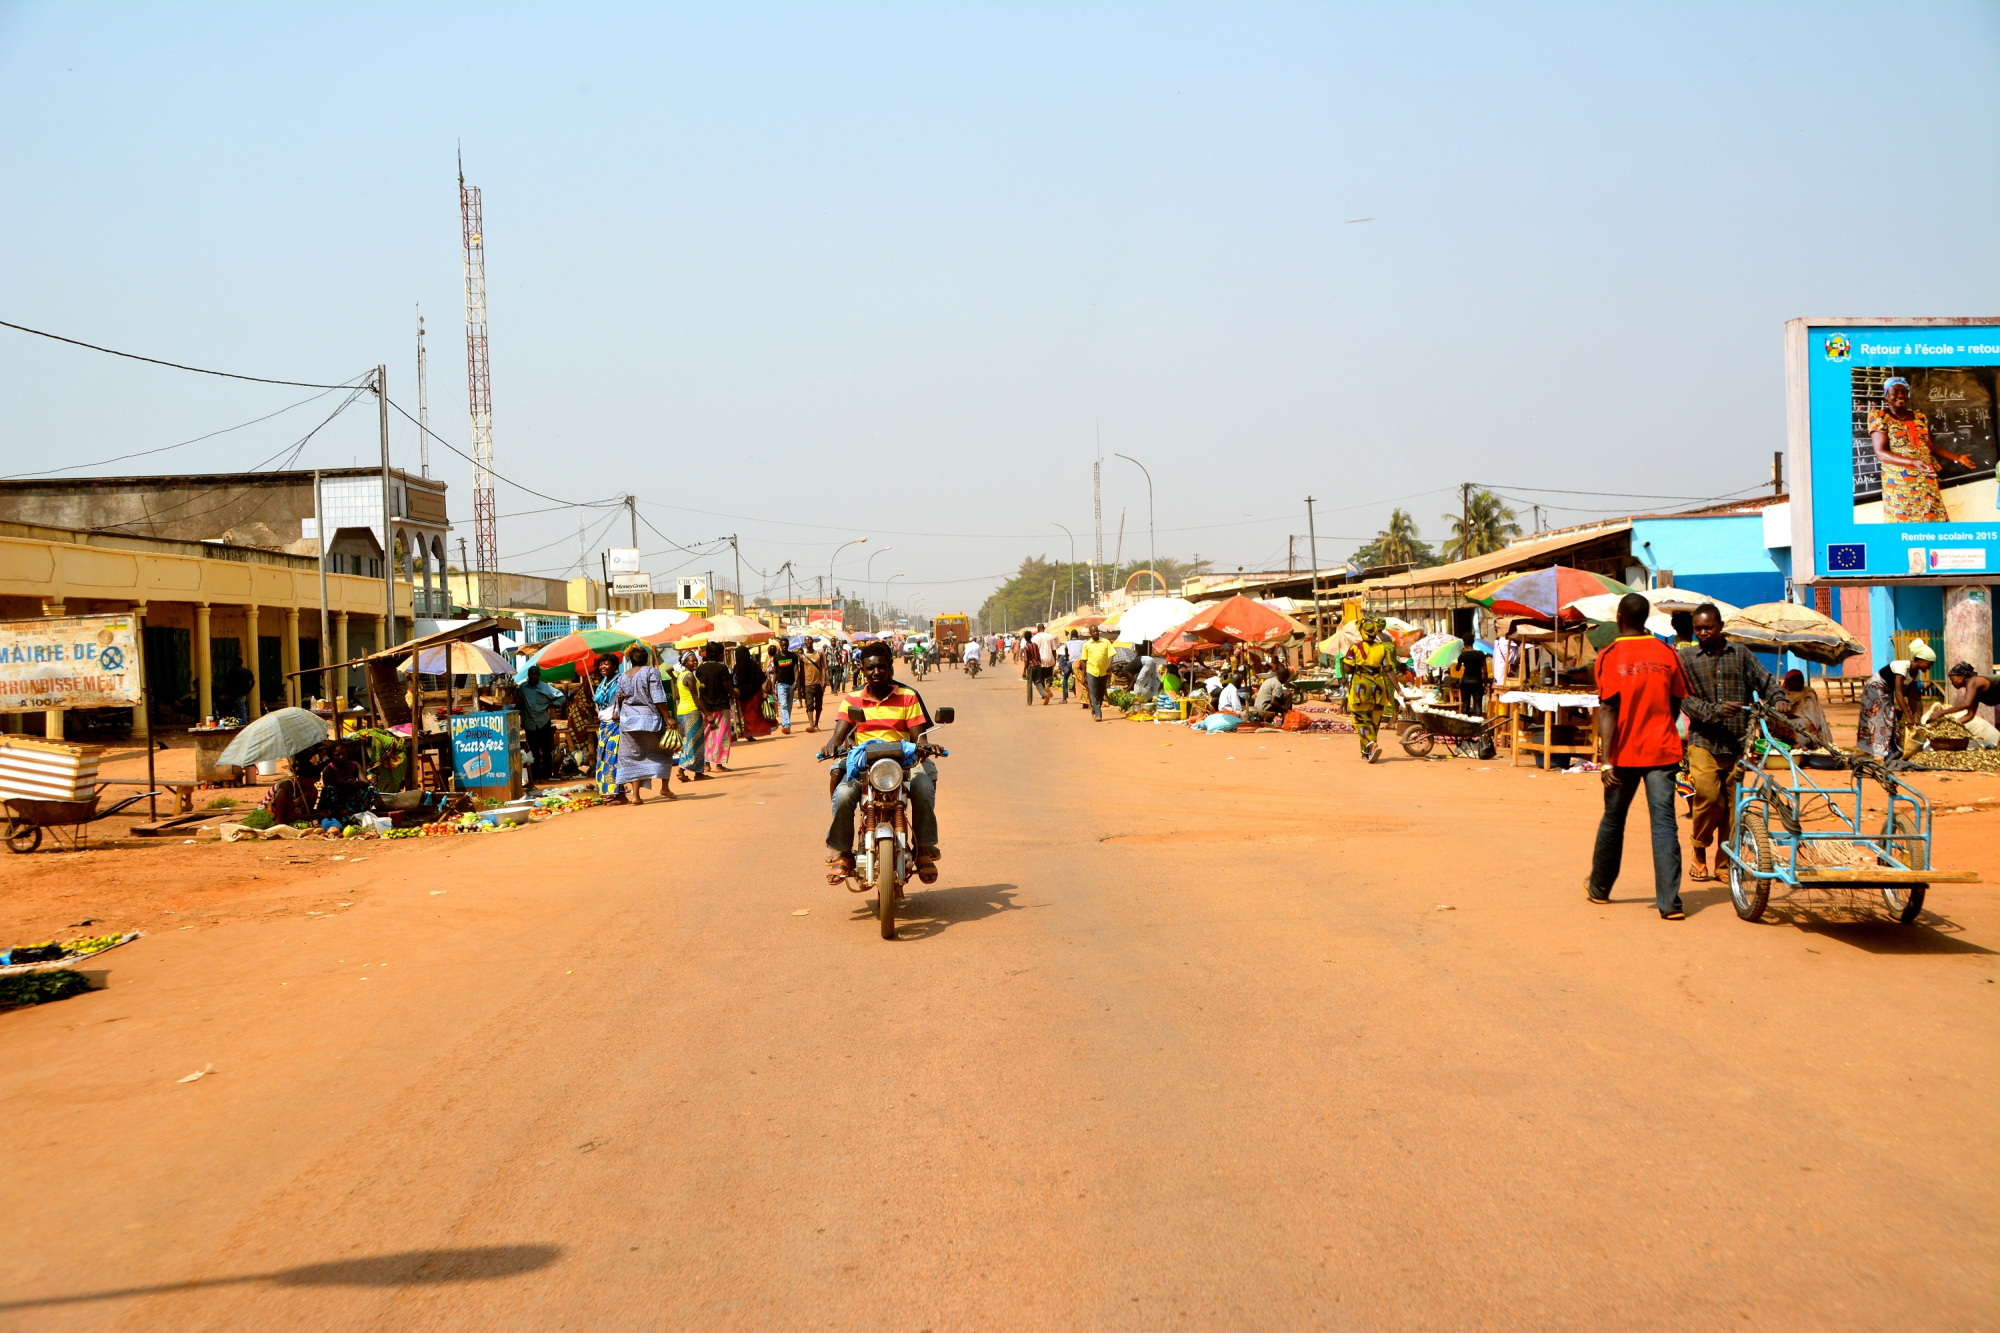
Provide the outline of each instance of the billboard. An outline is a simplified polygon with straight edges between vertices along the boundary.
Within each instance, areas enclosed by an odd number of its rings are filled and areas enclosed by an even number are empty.
[[[105,616],[59,617],[0,623],[0,712],[41,711],[54,709],[134,706],[140,699],[141,685],[132,619],[129,613]]]
[[[676,603],[679,608],[694,610],[706,609],[709,601],[707,582],[705,578],[683,576],[678,581]]]
[[[1786,325],[1787,396],[1794,576],[1798,582],[1847,581],[1864,584],[1986,582],[1979,575],[2000,573],[2000,496],[1996,496],[1996,467],[2000,462],[1994,410],[2000,399],[2000,317],[1976,319],[1797,319]]]
[[[605,572],[612,576],[631,575],[640,573],[642,568],[642,553],[637,547],[619,548],[614,547],[606,549],[605,558]]]

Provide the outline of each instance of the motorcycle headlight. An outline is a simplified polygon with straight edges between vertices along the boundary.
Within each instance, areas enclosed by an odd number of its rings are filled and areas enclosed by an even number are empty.
[[[902,764],[892,759],[883,758],[873,762],[868,771],[868,782],[877,791],[885,793],[895,792],[901,784],[903,779]]]

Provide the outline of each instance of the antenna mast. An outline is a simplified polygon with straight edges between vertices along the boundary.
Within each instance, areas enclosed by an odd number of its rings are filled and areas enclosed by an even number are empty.
[[[467,351],[470,414],[473,449],[473,505],[479,606],[490,610],[497,602],[497,550],[486,294],[481,190],[466,185],[460,156],[459,175],[466,291]]]
[[[418,310],[417,347],[417,381],[420,475],[426,479],[430,477],[428,462],[428,444],[429,434],[427,400],[427,355],[425,347],[425,328],[419,305]]]

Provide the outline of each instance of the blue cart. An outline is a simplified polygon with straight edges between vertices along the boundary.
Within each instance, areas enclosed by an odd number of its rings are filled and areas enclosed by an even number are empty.
[[[1891,915],[1902,925],[1916,922],[1932,883],[1980,883],[1977,873],[1940,871],[1931,861],[1932,814],[1927,798],[1871,757],[1842,754],[1804,756],[1772,734],[1772,724],[1797,725],[1761,704],[1751,704],[1753,742],[1739,761],[1731,836],[1725,845],[1731,897],[1738,915],[1748,922],[1762,919],[1774,885],[1877,889]],[[1865,786],[1872,782],[1884,797],[1877,812],[1864,810]],[[1783,770],[1766,766],[1768,756],[1782,756]]]

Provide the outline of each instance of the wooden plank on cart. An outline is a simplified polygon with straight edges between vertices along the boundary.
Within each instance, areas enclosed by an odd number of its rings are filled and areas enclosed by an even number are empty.
[[[1984,882],[1977,872],[1948,872],[1929,870],[1902,870],[1889,868],[1846,866],[1801,868],[1797,876],[1801,883],[1822,884],[1877,884],[1900,883],[1925,884],[1975,884]]]

